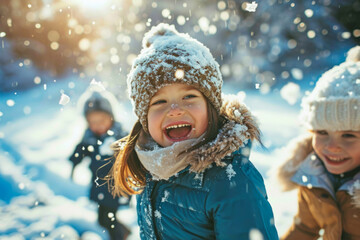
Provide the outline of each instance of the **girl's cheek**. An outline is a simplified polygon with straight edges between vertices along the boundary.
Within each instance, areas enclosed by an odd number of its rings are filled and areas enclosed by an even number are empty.
[[[191,109],[198,110],[199,109],[203,109],[202,105],[200,104],[196,104],[193,103],[185,105],[186,108]]]
[[[312,142],[313,149],[314,149],[316,153],[319,153],[319,151],[321,148],[321,139],[320,141],[319,137],[314,136]]]
[[[342,146],[346,147],[344,148],[348,147],[351,148],[349,147],[356,149],[360,149],[360,141],[342,141]]]
[[[152,115],[158,115],[162,114],[165,110],[164,111],[164,107],[157,107],[156,109],[152,109],[151,111]]]

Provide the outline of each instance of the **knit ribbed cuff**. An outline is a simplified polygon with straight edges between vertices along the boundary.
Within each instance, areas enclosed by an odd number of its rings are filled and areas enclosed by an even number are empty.
[[[325,100],[314,101],[304,102],[302,112],[300,116],[301,120],[308,129],[313,130],[321,130],[344,131],[350,130],[355,131],[360,131],[360,98],[348,98],[329,98]]]

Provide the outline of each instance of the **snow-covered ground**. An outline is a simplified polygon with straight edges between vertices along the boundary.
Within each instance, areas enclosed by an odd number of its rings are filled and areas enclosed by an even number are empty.
[[[86,161],[76,168],[74,182],[70,178],[71,165],[67,158],[72,152],[75,145],[81,138],[85,127],[85,122],[76,104],[79,96],[89,83],[77,82],[73,79],[67,79],[45,86],[41,85],[37,87],[23,92],[11,93],[1,93],[0,98],[0,232],[0,239],[79,239],[107,239],[106,232],[97,224],[96,213],[96,205],[88,200],[87,196],[90,176]],[[281,193],[270,173],[272,168],[278,164],[284,151],[283,147],[292,138],[298,135],[303,130],[298,126],[297,117],[300,104],[290,105],[281,97],[279,91],[274,92],[263,95],[254,86],[254,90],[246,90],[246,96],[244,101],[258,118],[260,122],[266,151],[255,145],[251,157],[252,161],[263,175],[275,216],[275,221],[279,234],[283,233],[289,226],[296,211],[296,192]],[[139,239],[136,220],[135,205],[134,200],[130,206],[121,208],[117,213],[120,219],[133,230],[130,240]],[[120,119],[126,129],[130,129],[135,118],[131,109],[131,105],[129,101],[120,103],[124,116]],[[70,102],[65,105],[59,104],[62,91],[70,97]],[[240,89],[224,85],[224,93],[236,94]]]

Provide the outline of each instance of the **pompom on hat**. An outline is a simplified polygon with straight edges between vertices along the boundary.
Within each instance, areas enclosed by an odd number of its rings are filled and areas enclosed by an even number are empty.
[[[161,23],[146,33],[143,39],[141,52],[135,60],[128,75],[127,80],[129,95],[132,100],[135,113],[138,117],[145,131],[147,131],[147,116],[150,100],[160,88],[173,83],[180,83],[189,85],[194,87],[204,94],[217,111],[220,112],[221,102],[221,98],[222,78],[218,63],[214,59],[208,48],[198,41],[192,38],[187,34],[179,33],[173,25]]]
[[[345,62],[339,65],[334,67],[323,74],[317,82],[315,87],[309,95],[303,98],[302,105],[302,109],[300,114],[301,122],[310,130],[321,130],[344,131],[350,130],[355,131],[360,131],[360,47],[357,46],[349,50],[347,58]]]
[[[346,62],[359,62],[360,60],[360,46],[356,46],[352,48],[348,51],[347,55]]]

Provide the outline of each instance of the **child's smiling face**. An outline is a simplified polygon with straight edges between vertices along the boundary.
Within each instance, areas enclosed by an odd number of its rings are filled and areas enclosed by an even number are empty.
[[[360,165],[360,131],[336,131],[322,130],[312,131],[314,132],[312,143],[314,149],[317,154],[323,162],[328,171],[334,174],[339,174],[347,172],[354,169]]]
[[[163,87],[153,96],[150,102],[147,119],[149,132],[152,138],[160,145],[164,147],[170,146],[175,142],[176,142],[199,137],[206,131],[208,124],[208,118],[207,103],[205,98],[202,93],[193,87],[185,84],[172,84]]]

